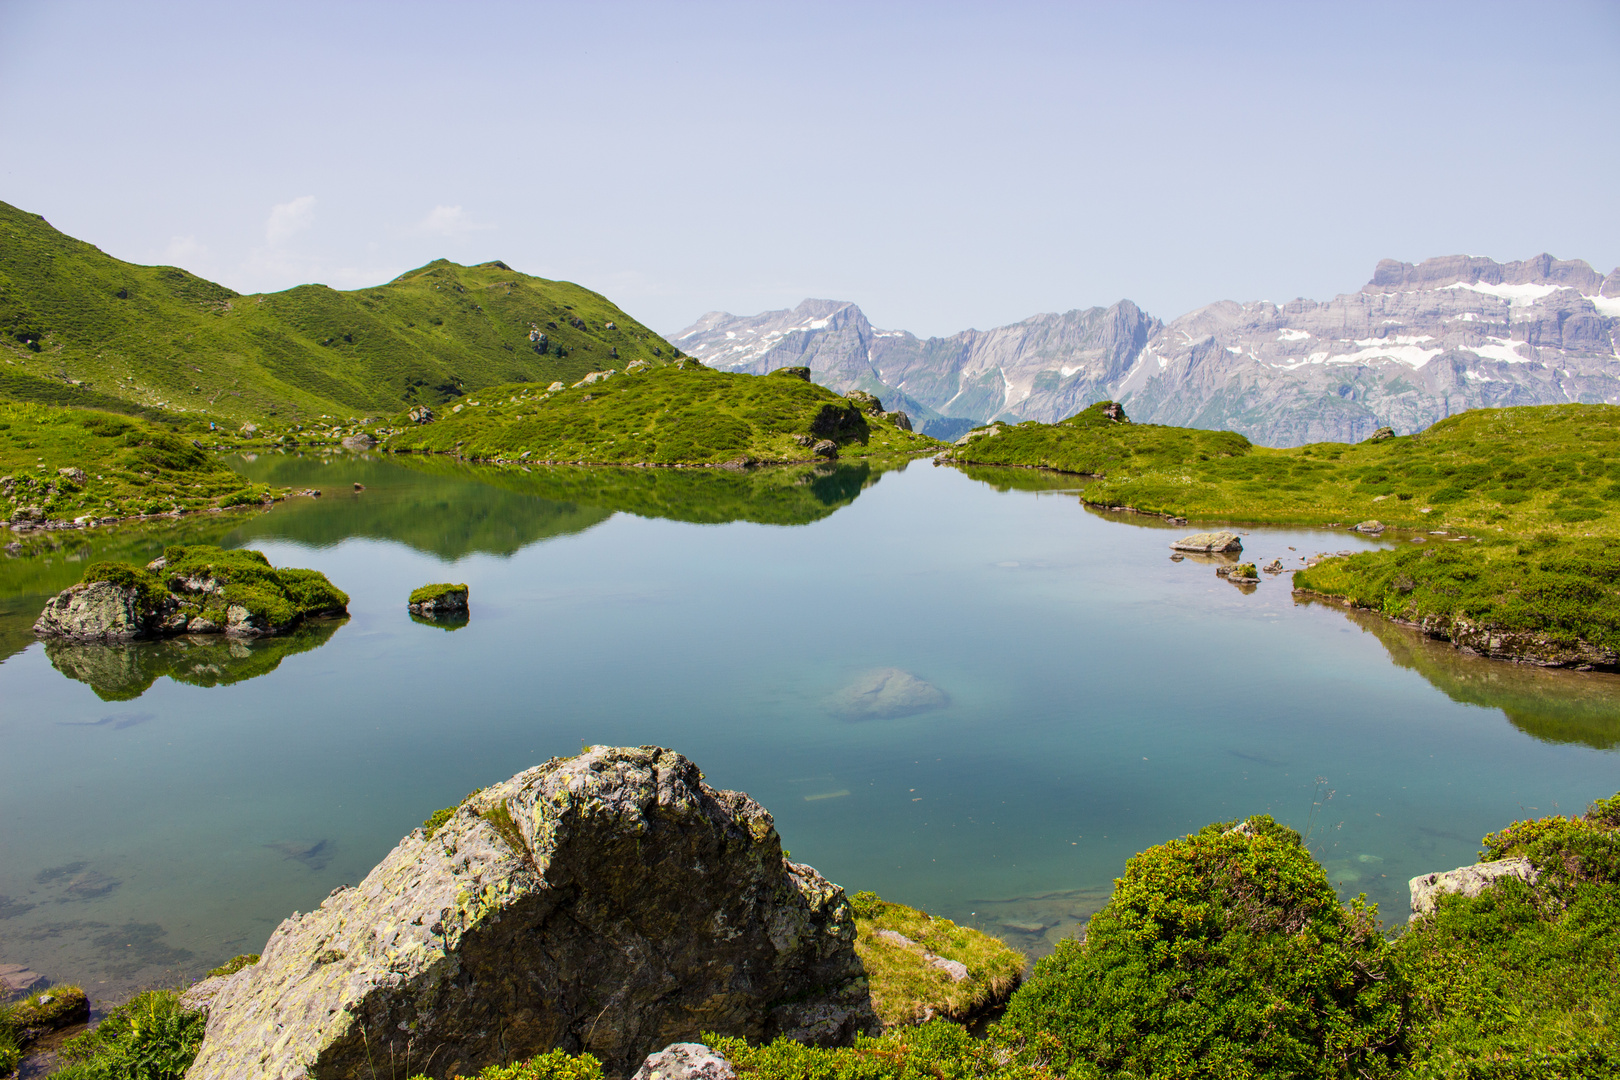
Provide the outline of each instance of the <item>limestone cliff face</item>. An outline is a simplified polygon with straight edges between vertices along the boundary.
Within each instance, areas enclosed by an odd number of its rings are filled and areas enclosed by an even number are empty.
[[[188,1078],[369,1078],[378,1061],[394,1062],[396,1075],[463,1075],[558,1047],[597,1054],[612,1075],[628,1076],[649,1052],[712,1030],[763,1040],[782,1034],[821,1044],[843,1043],[875,1027],[864,970],[854,952],[855,923],[843,892],[809,867],[785,861],[771,815],[748,796],[707,787],[694,763],[665,748],[595,748],[573,759],[556,759],[471,796],[431,838],[415,830],[356,887],[335,892],[314,912],[289,918],[273,934],[258,965],[196,987],[193,1001],[209,1003],[208,1035]]]
[[[1005,327],[924,340],[901,331],[874,330],[853,304],[820,300],[746,319],[713,312],[671,340],[712,367],[763,372],[790,362],[811,366],[815,380],[835,390],[865,389],[921,418],[924,432],[954,438],[940,417],[979,424],[995,419],[1057,421],[1098,400],[1121,400],[1136,421],[1239,431],[1260,444],[1286,446],[1321,440],[1359,441],[1384,425],[1406,434],[1468,408],[1566,402],[1620,402],[1620,269],[1605,278],[1584,262],[1541,256],[1518,263],[1455,255],[1414,264],[1384,260],[1364,289],[1326,302],[1216,302],[1164,324],[1125,300],[1107,308],[1039,315]]]

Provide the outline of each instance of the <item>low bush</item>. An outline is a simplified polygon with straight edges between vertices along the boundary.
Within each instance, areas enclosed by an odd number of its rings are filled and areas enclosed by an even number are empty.
[[[1107,906],[1090,920],[1084,939],[1063,941],[1014,996],[1005,1017],[1006,1030],[1024,1041],[1023,1054],[1071,1078],[1114,1075],[1326,1078],[1393,1074],[1406,1017],[1403,984],[1373,910],[1358,898],[1346,908],[1296,833],[1261,815],[1241,825],[1214,824],[1193,835],[1149,849],[1130,860]]]

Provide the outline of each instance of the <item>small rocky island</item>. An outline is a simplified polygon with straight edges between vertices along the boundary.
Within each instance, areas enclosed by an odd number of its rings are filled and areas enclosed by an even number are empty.
[[[434,583],[423,586],[412,591],[408,600],[408,608],[412,615],[430,619],[439,617],[464,618],[469,614],[469,588],[467,584]]]
[[[346,615],[349,597],[317,570],[272,567],[262,552],[193,545],[167,547],[163,556],[144,566],[106,562],[90,564],[81,581],[56,595],[47,604],[33,628],[38,636],[84,642],[124,642],[177,636],[222,633],[246,638],[286,633],[312,617]]]

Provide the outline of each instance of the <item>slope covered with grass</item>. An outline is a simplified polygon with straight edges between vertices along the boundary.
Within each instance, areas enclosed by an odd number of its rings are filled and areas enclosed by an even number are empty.
[[[456,454],[471,459],[586,464],[717,464],[736,461],[775,462],[812,460],[816,442],[834,442],[839,457],[908,454],[939,445],[928,437],[903,430],[868,407],[787,373],[758,376],[720,372],[687,360],[549,391],[538,386],[518,384],[487,388],[432,423],[405,426],[384,443],[391,450]]]
[[[1429,530],[1443,527],[1527,535],[1542,531],[1576,535],[1620,533],[1620,406],[1562,405],[1475,410],[1452,416],[1419,433],[1354,444],[1321,443],[1283,450],[1254,446],[1242,435],[1108,420],[1102,403],[1055,425],[1024,423],[980,436],[951,452],[952,459],[966,463],[1033,466],[1097,476],[1081,496],[1090,504],[1123,506],[1187,517],[1223,517],[1255,523],[1318,524],[1376,519],[1388,526]]]
[[[493,383],[577,378],[587,371],[641,359],[660,364],[675,355],[672,347],[602,296],[577,285],[520,274],[498,261],[467,268],[441,259],[376,287],[344,292],[313,284],[267,295],[243,295],[174,267],[129,264],[54,229],[39,216],[0,202],[0,394],[16,399],[107,407],[109,399],[170,413],[286,422],[396,411],[414,402],[440,402]]]
[[[16,522],[70,521],[82,517],[98,519],[205,509],[209,507],[257,503],[270,496],[271,488],[246,480],[187,437],[158,424],[105,412],[0,401],[0,517]]]

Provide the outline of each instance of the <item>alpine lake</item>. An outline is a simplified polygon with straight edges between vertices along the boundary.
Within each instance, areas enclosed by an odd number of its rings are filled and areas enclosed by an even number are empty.
[[[324,493],[256,509],[101,529],[32,535],[0,567],[0,963],[17,963],[115,1002],[139,987],[180,985],[237,953],[259,951],[278,921],[365,875],[407,831],[473,790],[588,744],[662,744],[695,759],[713,786],[745,790],[772,811],[786,847],[835,881],[981,928],[1038,957],[1100,907],[1132,853],[1212,823],[1264,812],[1301,831],[1345,898],[1365,891],[1390,925],[1405,921],[1409,877],[1475,862],[1481,835],[1521,817],[1576,811],[1620,788],[1620,678],[1483,661],[1384,620],[1294,598],[1286,572],[1244,589],[1216,576],[1214,560],[1171,560],[1168,542],[1200,528],[1084,507],[1074,478],[1025,471],[855,464],[769,470],[481,469],[442,459],[292,452],[231,459],[252,479]],[[184,639],[127,646],[40,644],[29,629],[47,599],[101,558],[144,562],[186,541],[259,549],[276,565],[319,568],[352,597],[348,615],[269,640]],[[1298,568],[1309,554],[1409,542],[1332,530],[1242,530],[1245,560]],[[405,610],[412,588],[440,580],[470,585],[471,618],[460,624],[420,623]]]

